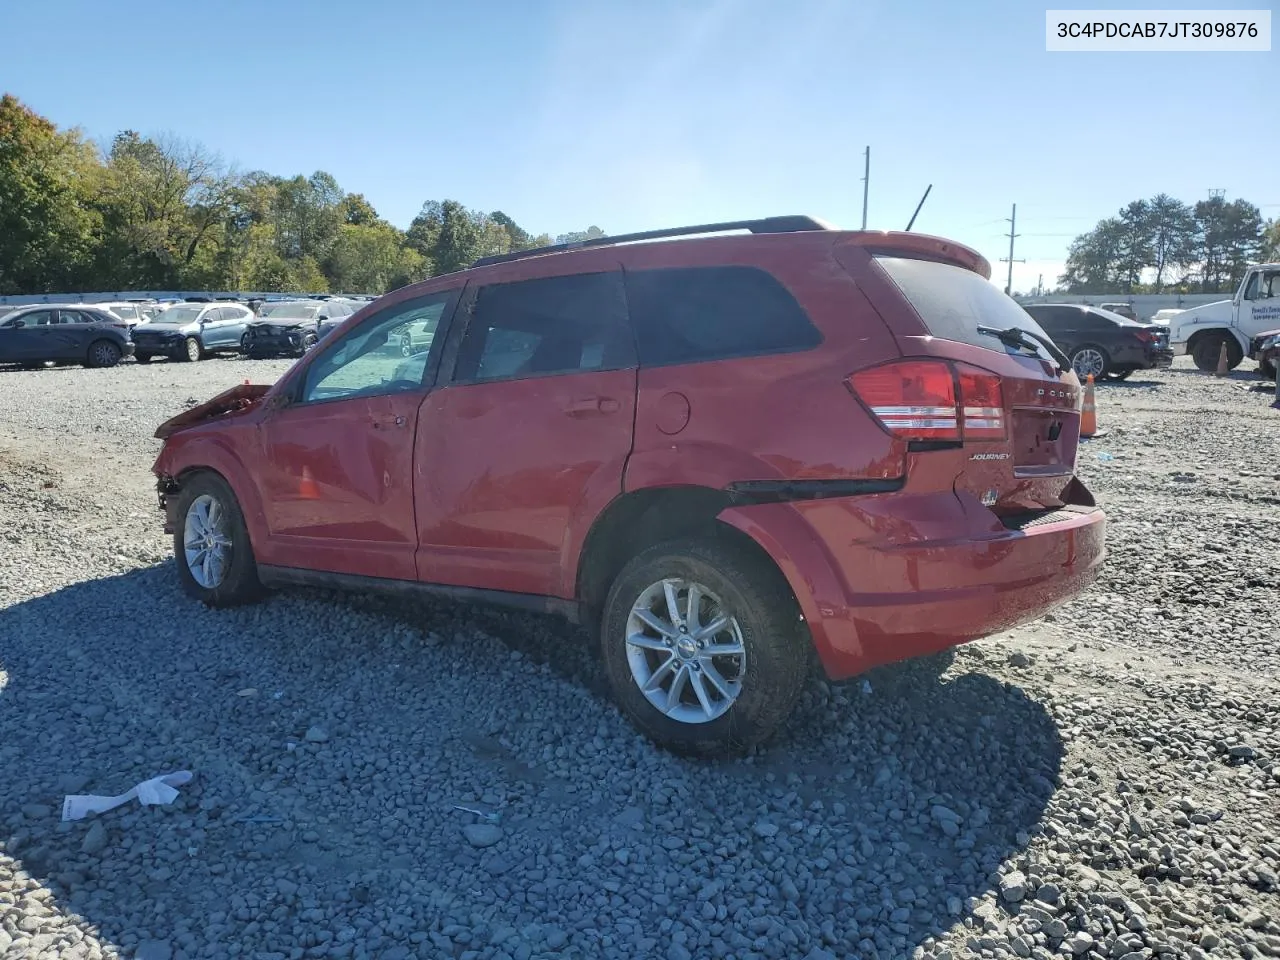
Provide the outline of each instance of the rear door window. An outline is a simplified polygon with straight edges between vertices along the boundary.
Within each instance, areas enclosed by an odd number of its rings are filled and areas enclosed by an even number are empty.
[[[493,381],[595,370],[619,369],[634,366],[634,343],[628,323],[620,273],[596,273],[544,278],[481,287],[477,293],[472,317],[460,346],[453,382]]]
[[[873,259],[895,284],[932,336],[994,350],[1015,353],[1017,349],[1003,346],[1001,341],[980,331],[982,327],[998,329],[1020,328],[1040,337],[1049,336],[1036,320],[1015,301],[977,273],[961,267],[934,261],[879,255]],[[1052,354],[1040,347],[1042,358],[1052,361]]]
[[[626,283],[629,312],[635,329],[640,366],[659,366],[808,350],[819,345],[823,338],[801,306],[785,287],[769,273],[753,267],[723,266],[626,271]]]

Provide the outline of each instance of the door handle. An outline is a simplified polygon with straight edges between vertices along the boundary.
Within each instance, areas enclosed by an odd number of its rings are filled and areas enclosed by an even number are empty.
[[[566,406],[566,412],[569,416],[580,417],[595,414],[605,414],[617,412],[620,408],[619,401],[611,397],[591,397],[572,401]]]
[[[376,417],[371,419],[372,426],[376,429],[388,429],[398,427],[403,427],[407,422],[405,417],[397,415],[393,417]]]

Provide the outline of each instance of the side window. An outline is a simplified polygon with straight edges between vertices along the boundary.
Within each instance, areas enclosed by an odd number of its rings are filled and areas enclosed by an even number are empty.
[[[1116,327],[1116,322],[1091,311],[1082,311],[1080,319],[1080,326],[1083,331],[1100,334],[1114,331]]]
[[[1263,277],[1261,284],[1261,298],[1265,299],[1280,298],[1280,271],[1267,274]]]
[[[1253,273],[1250,277],[1243,295],[1243,300],[1253,300],[1258,299],[1259,277],[1260,273]]]
[[[398,304],[368,318],[334,342],[307,368],[300,401],[305,403],[413,391],[421,388],[430,350],[439,348],[440,342],[434,335],[457,294],[457,290],[428,295]],[[420,351],[406,350],[405,343],[422,344]]]
[[[626,271],[626,285],[630,316],[635,329],[641,366],[655,366],[807,350],[819,345],[822,336],[795,298],[770,273],[751,267],[729,266]]]
[[[57,323],[57,315],[55,310],[43,310],[27,314],[23,318],[27,327],[52,325]]]
[[[1052,308],[1037,308],[1033,307],[1026,311],[1050,337],[1056,336],[1061,331],[1061,325],[1058,318],[1057,311]]]
[[[122,305],[114,311],[121,319],[128,320],[136,320],[138,316],[136,308],[131,305]]]
[[[58,311],[59,316],[57,321],[61,324],[81,324],[90,322],[90,317],[78,311],[65,309]]]
[[[488,381],[607,369],[620,369],[634,365],[634,343],[627,322],[622,277],[618,271],[544,278],[482,287],[478,291],[470,322],[461,344],[453,377],[454,382]]]

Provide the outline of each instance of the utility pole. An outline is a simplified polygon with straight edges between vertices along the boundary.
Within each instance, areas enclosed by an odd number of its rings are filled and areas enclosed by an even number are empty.
[[[1021,263],[1025,263],[1025,259],[1017,260],[1014,259],[1014,241],[1017,236],[1016,231],[1016,203],[1012,205],[1012,212],[1011,217],[1007,221],[1011,224],[1009,236],[1010,245],[1008,258],[1001,258],[1001,262],[1007,262],[1009,265],[1007,286],[1005,291],[1008,296],[1012,296],[1012,280],[1013,264],[1016,262]]]
[[[1037,292],[1037,296],[1043,296],[1043,274],[1041,273],[1038,277]]]
[[[865,149],[865,164],[863,181],[864,185],[863,207],[862,214],[862,226],[861,228],[864,232],[867,228],[868,203],[869,185],[870,149],[869,144]]]

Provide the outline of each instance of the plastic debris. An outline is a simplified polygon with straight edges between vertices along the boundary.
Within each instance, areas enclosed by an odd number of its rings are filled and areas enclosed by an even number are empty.
[[[82,819],[90,813],[101,813],[118,807],[136,798],[141,805],[168,805],[178,796],[178,788],[190,782],[195,774],[184,770],[155,777],[138,784],[126,793],[113,797],[93,795],[68,795],[64,798],[61,818],[64,822]]]
[[[1115,458],[1113,454],[1106,452],[1099,452],[1095,455],[1096,459],[1102,462],[1112,462]]]
[[[473,814],[489,822],[496,822],[500,819],[499,814],[464,805],[454,804],[453,809]]]
[[[259,814],[254,815],[246,815],[235,818],[234,822],[240,823],[259,824],[267,824],[284,823],[284,818]]]
[[[861,686],[861,692],[865,695],[870,695],[872,692],[872,687],[869,680],[864,679]]]

